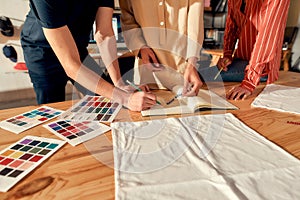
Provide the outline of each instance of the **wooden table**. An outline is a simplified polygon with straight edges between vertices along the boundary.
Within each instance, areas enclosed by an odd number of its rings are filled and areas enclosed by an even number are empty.
[[[211,61],[210,66],[216,66],[218,62],[218,61],[223,55],[223,49],[206,49],[202,52],[205,54],[210,54],[211,56]]]
[[[5,193],[0,193],[0,199],[91,199],[114,199],[114,178],[112,145],[111,144],[111,133],[109,132],[92,140],[94,147],[90,142],[73,147],[67,144],[22,180],[9,191]],[[298,158],[300,158],[300,115],[284,113],[258,108],[251,108],[250,104],[264,87],[266,83],[261,83],[249,99],[242,101],[230,101],[241,109],[229,111],[251,128],[283,148]],[[40,125],[18,135],[1,129],[0,130],[0,149],[3,149],[27,135],[32,135],[59,139]],[[280,71],[280,79],[275,83],[279,84],[300,87],[300,74],[292,72]],[[122,109],[115,121],[137,121],[150,119],[148,117],[142,117],[140,113]],[[0,110],[0,121],[4,120],[8,118],[36,108],[36,106],[28,106],[14,109]],[[224,92],[238,83],[226,83],[225,87],[220,83],[211,83],[207,86],[220,95],[224,95]],[[50,104],[47,105],[58,109],[66,110],[75,102],[69,101]],[[156,91],[157,95],[167,98],[171,97],[171,93],[166,91]],[[37,186],[42,183],[45,185]]]

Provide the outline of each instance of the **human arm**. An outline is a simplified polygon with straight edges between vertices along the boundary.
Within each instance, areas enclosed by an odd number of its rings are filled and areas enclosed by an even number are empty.
[[[268,75],[268,83],[275,81],[278,77],[280,62],[281,52],[283,41],[284,32],[286,23],[289,4],[289,0],[267,0],[262,3],[259,15],[260,15],[261,21],[257,25],[257,29],[258,31],[253,49],[251,55],[248,66],[246,67],[244,80],[242,82],[241,87],[248,89],[251,93],[259,83],[261,75]]]
[[[96,16],[95,25],[96,23],[95,39],[100,52],[101,58],[115,86],[122,87],[125,85],[121,77],[118,60],[117,54],[117,50],[116,39],[113,30],[112,25],[112,21],[113,9],[109,7],[99,7]]]
[[[157,102],[155,102],[156,98],[154,94],[143,92],[128,93],[117,88],[107,82],[98,75],[89,69],[81,63],[80,57],[74,40],[67,26],[51,29],[47,28],[43,28],[46,37],[53,50],[57,56],[64,69],[69,77],[76,81],[83,86],[94,92],[98,94],[114,100],[134,111],[140,111],[149,108]]]
[[[198,58],[194,57],[190,57],[192,58],[189,58],[186,64],[186,68],[184,72],[184,80],[183,95],[186,96],[196,96],[198,93],[200,89],[203,84],[199,77],[199,75],[196,67]]]
[[[187,45],[186,64],[184,74],[184,84],[183,95],[188,96],[193,96],[198,94],[200,88],[203,84],[199,77],[196,66],[200,56],[200,51],[202,47],[204,36],[203,11],[204,13],[204,1],[194,0],[190,0],[189,2],[187,26]]]
[[[234,4],[235,2],[231,0],[228,0],[228,11],[226,21],[224,36],[223,41],[224,41],[223,46],[223,57],[220,58],[217,64],[218,68],[224,70],[222,71],[226,71],[229,69],[226,67],[232,63],[235,46],[238,38],[239,32],[234,16],[234,12],[238,12],[234,9]]]
[[[49,1],[35,0],[30,0],[30,4],[31,10],[34,14],[35,19],[41,26],[45,36],[45,38],[38,38],[46,43],[45,39],[46,39],[59,60],[67,75],[74,80],[91,91],[92,91],[98,94],[114,100],[118,102],[132,110],[138,111],[149,108],[149,105],[155,105],[155,95],[148,93],[142,92],[130,94],[115,87],[104,80],[97,74],[86,67],[82,62],[75,41],[68,25],[67,25],[70,21],[67,10],[69,8],[71,9],[66,1],[54,0]],[[83,11],[82,18],[87,19],[86,23],[92,25],[93,15],[85,15]],[[90,27],[85,27],[88,32],[82,32],[81,36],[88,39],[85,34],[89,34]],[[74,29],[73,23],[68,24]],[[44,54],[45,58],[47,58],[48,54]],[[80,28],[82,26],[76,25]]]
[[[257,28],[258,32],[248,65],[245,70],[245,75],[244,79],[241,84],[241,85],[232,90],[227,96],[231,99],[235,99],[237,100],[246,95],[250,93],[251,94],[255,88],[256,88],[260,81],[261,76],[268,75],[268,79],[267,83],[271,83],[277,80],[280,64],[281,51],[288,10],[290,0],[267,0],[262,3],[259,14],[261,21],[257,24]],[[243,87],[243,90],[239,89]]]

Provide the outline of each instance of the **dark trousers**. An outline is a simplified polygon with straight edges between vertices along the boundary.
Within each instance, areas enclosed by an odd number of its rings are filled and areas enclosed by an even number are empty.
[[[65,92],[66,85],[69,80],[73,83],[77,90],[78,90],[83,94],[95,95],[95,94],[68,77],[65,72],[63,68],[60,64],[57,58],[51,49],[37,47],[27,46],[23,46],[24,58],[29,71],[28,70],[36,95],[36,99],[38,104],[50,103],[64,101],[65,99]],[[112,83],[111,79],[100,67],[95,61],[95,60],[88,55],[83,59],[83,64],[96,73],[108,82]],[[123,70],[121,66],[121,73],[126,73],[129,69],[126,68],[133,68],[134,58],[125,59],[125,67]]]
[[[219,76],[215,79],[214,79],[219,70],[217,66],[208,67],[210,62],[199,62],[200,66],[198,70],[200,76],[202,80],[206,82],[213,81],[235,82],[242,82],[244,78],[245,73],[245,69],[248,64],[248,61],[238,59],[234,60],[233,60],[232,64],[228,67],[228,71],[222,71]],[[263,77],[261,77],[260,82],[265,82],[267,80],[267,76]]]

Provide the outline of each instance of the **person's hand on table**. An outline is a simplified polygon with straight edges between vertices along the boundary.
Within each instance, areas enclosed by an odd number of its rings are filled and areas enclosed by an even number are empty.
[[[189,63],[188,62],[184,73],[184,83],[183,92],[183,96],[197,96],[201,87],[203,84],[199,77],[198,72],[193,64]]]
[[[229,58],[225,57],[221,58],[218,60],[218,61],[217,65],[218,69],[222,69],[223,71],[227,71],[228,69],[228,67],[232,62]]]
[[[137,86],[127,80],[127,82],[130,85],[126,85],[123,81],[119,81],[118,86],[117,86],[119,90],[117,91],[123,91],[120,93],[118,92],[114,94],[116,95],[118,99],[124,99],[120,101],[123,102],[124,106],[133,111],[140,111],[145,110],[150,108],[157,103],[156,100],[156,95],[150,92],[150,90],[148,86],[147,85],[143,85]],[[119,93],[119,98],[118,96]]]
[[[150,71],[160,71],[164,69],[164,67],[159,63],[157,58],[155,54],[151,48],[147,46],[143,46],[140,50],[139,53],[142,60],[142,64]]]
[[[244,100],[249,97],[252,93],[247,89],[242,87],[243,86],[238,86],[231,88],[226,94],[226,98],[230,100]]]
[[[129,100],[128,101],[127,108],[128,108],[133,111],[140,111],[144,110],[149,109],[154,105],[156,104],[156,95],[152,94],[154,93],[141,91],[137,91],[135,92],[130,94]]]

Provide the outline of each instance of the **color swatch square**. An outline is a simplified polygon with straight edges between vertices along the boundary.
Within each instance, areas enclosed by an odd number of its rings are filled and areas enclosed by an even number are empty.
[[[108,126],[104,124],[102,124],[97,121],[82,121],[82,122],[67,120],[57,120],[48,124],[44,125],[44,127],[53,133],[60,138],[66,141],[73,146],[75,146],[79,144],[89,140],[102,134],[112,129]]]
[[[122,107],[122,105],[116,102],[113,102],[107,98],[106,98],[102,96],[93,96],[87,95],[82,98],[82,99],[69,109],[60,116],[61,119],[69,120],[82,121],[93,121],[108,122],[112,122]]]
[[[5,149],[0,152],[0,192],[6,192],[28,174],[44,161],[56,152],[60,148],[66,143],[65,141],[54,139],[32,136],[27,136]]]
[[[16,116],[0,122],[0,127],[4,129],[12,132],[18,134],[31,128],[47,121],[51,119],[60,115],[63,111],[52,108],[45,106],[43,106],[38,108],[21,114]]]

